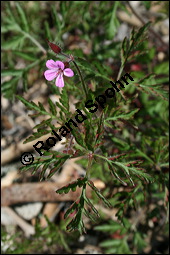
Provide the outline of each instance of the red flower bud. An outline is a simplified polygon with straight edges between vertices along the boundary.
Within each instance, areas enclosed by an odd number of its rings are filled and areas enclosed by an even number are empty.
[[[59,54],[61,52],[61,48],[55,44],[50,42],[48,39],[46,39],[50,48],[53,49],[51,50],[57,54]]]

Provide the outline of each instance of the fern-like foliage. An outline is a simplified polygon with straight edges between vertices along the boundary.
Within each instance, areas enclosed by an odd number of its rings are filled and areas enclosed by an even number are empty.
[[[94,185],[92,181],[88,180],[85,176],[85,178],[79,178],[75,181],[57,190],[56,193],[60,194],[65,193],[65,194],[69,192],[70,190],[75,191],[77,187],[82,188],[82,191],[80,196],[67,210],[63,218],[67,218],[69,215],[74,214],[73,218],[69,223],[66,228],[70,231],[74,231],[72,230],[78,229],[81,234],[82,234],[83,230],[85,233],[85,229],[83,221],[83,214],[87,217],[94,221],[95,219],[96,221],[96,217],[99,217],[99,213],[90,200],[86,195],[86,186],[89,185],[96,194],[107,206],[111,207],[111,205],[109,202],[100,192]],[[84,206],[87,205],[91,211],[92,209],[93,213],[93,214],[87,210],[89,209]]]

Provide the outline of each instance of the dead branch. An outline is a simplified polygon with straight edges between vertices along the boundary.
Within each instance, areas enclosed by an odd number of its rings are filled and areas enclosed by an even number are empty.
[[[39,202],[37,201],[46,202],[65,201],[69,201],[76,200],[79,196],[81,192],[81,188],[77,188],[75,192],[70,191],[68,194],[57,194],[55,191],[65,185],[66,185],[66,183],[62,184],[51,182],[43,182],[39,183],[31,183],[13,184],[7,187],[3,187],[1,190],[1,206],[8,206],[14,204],[29,202]],[[90,189],[91,188],[87,187],[87,196],[90,196]]]

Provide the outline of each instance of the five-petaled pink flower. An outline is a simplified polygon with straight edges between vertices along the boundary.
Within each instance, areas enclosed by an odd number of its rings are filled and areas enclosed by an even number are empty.
[[[63,75],[70,77],[74,76],[74,75],[73,71],[69,68],[65,68],[65,67],[64,63],[60,61],[48,60],[46,63],[47,68],[51,69],[50,70],[46,70],[44,73],[46,80],[50,81],[56,78],[56,83],[55,81],[56,86],[60,87],[64,87],[64,84]]]

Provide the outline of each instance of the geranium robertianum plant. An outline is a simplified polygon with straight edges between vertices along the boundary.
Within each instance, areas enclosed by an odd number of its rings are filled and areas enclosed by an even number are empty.
[[[68,224],[67,229],[71,231],[77,229],[81,232],[86,230],[83,221],[83,214],[94,221],[99,214],[92,201],[86,194],[87,185],[91,188],[97,196],[107,206],[111,207],[112,205],[109,200],[111,199],[110,193],[106,190],[105,196],[95,187],[91,177],[91,173],[93,169],[93,165],[101,164],[105,175],[110,174],[114,184],[120,183],[120,185],[128,186],[130,190],[127,201],[124,201],[125,204],[120,203],[117,215],[120,220],[123,220],[123,212],[130,206],[136,206],[137,202],[135,197],[138,192],[144,192],[148,183],[154,180],[149,170],[156,163],[129,138],[126,141],[121,138],[128,135],[124,131],[124,127],[129,126],[129,132],[143,133],[143,130],[137,126],[133,117],[140,112],[140,107],[135,101],[140,91],[160,97],[164,100],[167,100],[165,92],[158,86],[154,82],[154,74],[149,74],[138,81],[137,77],[127,86],[132,86],[134,90],[133,96],[129,96],[125,89],[121,89],[120,93],[116,93],[115,99],[108,100],[107,105],[103,110],[100,106],[96,113],[91,114],[85,106],[85,103],[88,99],[94,101],[96,95],[101,94],[110,86],[109,82],[114,80],[107,76],[107,71],[101,72],[84,59],[74,57],[63,53],[60,47],[48,41],[50,47],[57,56],[46,61],[46,65],[49,70],[44,71],[45,78],[49,81],[48,86],[53,86],[62,87],[60,102],[53,102],[48,98],[49,108],[48,112],[40,102],[38,106],[33,102],[26,101],[22,96],[17,97],[30,109],[38,112],[33,116],[46,115],[50,117],[34,127],[37,131],[32,134],[24,143],[32,141],[46,134],[53,135],[52,130],[57,131],[60,129],[54,124],[58,122],[61,126],[75,114],[70,111],[68,89],[69,81],[74,79],[74,74],[78,74],[80,79],[75,86],[82,92],[76,105],[88,117],[85,121],[77,127],[72,126],[72,129],[66,137],[65,149],[63,153],[52,150],[44,151],[42,157],[37,157],[32,165],[22,167],[21,170],[27,170],[33,168],[33,173],[40,169],[40,180],[44,180],[46,175],[49,178],[60,169],[67,159],[82,156],[86,159],[86,175],[63,187],[55,191],[59,194],[67,193],[71,190],[74,191],[78,188],[81,188],[81,194],[77,199],[65,213],[65,219],[69,216],[74,218]],[[145,32],[150,23],[148,23],[136,32],[133,30],[129,39],[125,38],[123,41],[120,54],[121,60],[121,65],[117,77],[118,81],[123,74],[128,61],[145,52]],[[86,85],[90,79],[99,81],[101,79],[106,79],[106,87],[99,91]],[[85,80],[81,69],[89,74]],[[65,76],[72,77],[67,79],[68,83],[64,87]],[[145,160],[149,160],[150,166],[145,168]],[[65,59],[59,60],[60,55]],[[114,145],[115,150],[112,150],[112,145]],[[48,174],[45,173],[49,170]],[[79,86],[80,82],[82,86]]]

